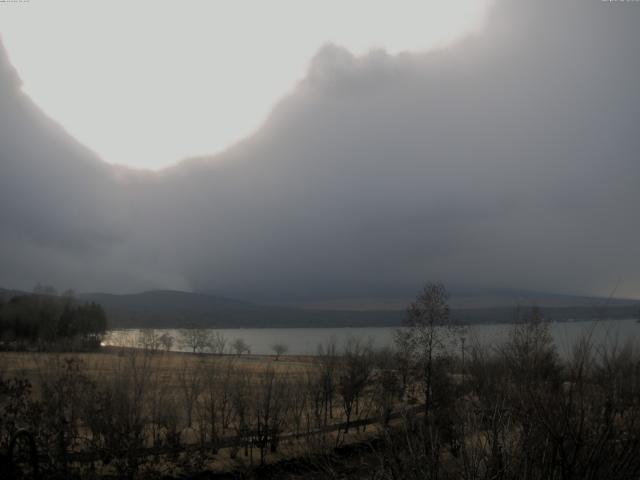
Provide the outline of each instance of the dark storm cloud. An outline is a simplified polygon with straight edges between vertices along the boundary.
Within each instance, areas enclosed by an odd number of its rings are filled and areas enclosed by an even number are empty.
[[[46,271],[80,289],[189,286],[233,295],[273,298],[406,294],[428,279],[440,279],[458,287],[506,287],[605,293],[620,279],[623,293],[640,295],[640,135],[640,57],[637,53],[640,5],[578,0],[558,2],[502,1],[493,9],[484,32],[449,48],[430,53],[390,56],[380,50],[358,58],[338,46],[325,46],[313,59],[307,77],[290,97],[279,103],[260,132],[217,157],[190,160],[155,175],[111,170],[52,127],[18,94],[15,80],[0,80],[2,102],[15,103],[0,119],[12,131],[2,139],[2,165],[13,168],[0,179],[3,202],[19,198],[20,205],[3,210],[0,255],[9,266],[0,279],[5,284]]]

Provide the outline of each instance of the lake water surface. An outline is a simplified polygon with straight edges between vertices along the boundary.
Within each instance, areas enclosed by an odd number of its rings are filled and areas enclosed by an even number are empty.
[[[288,346],[288,353],[298,355],[311,355],[316,353],[318,345],[334,339],[340,347],[351,337],[373,342],[375,347],[383,347],[393,344],[395,327],[371,327],[349,328],[269,328],[217,329],[213,330],[223,334],[230,344],[234,339],[241,338],[250,346],[252,354],[273,354],[272,347],[275,343],[282,343]],[[578,339],[585,335],[590,335],[596,345],[630,342],[637,343],[640,338],[640,324],[634,319],[614,320],[560,322],[551,324],[551,332],[559,352],[563,356],[568,354]],[[487,324],[468,327],[467,344],[476,341],[485,346],[499,345],[507,337],[512,325],[506,324]],[[140,330],[112,330],[104,342],[107,345],[132,345]],[[158,329],[158,333],[168,333],[178,340],[180,331],[171,329],[163,330]],[[182,350],[176,340],[173,350]]]

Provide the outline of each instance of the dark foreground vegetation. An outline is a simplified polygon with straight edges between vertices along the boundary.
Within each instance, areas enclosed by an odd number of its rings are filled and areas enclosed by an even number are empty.
[[[517,480],[630,479],[640,476],[640,355],[633,345],[594,345],[588,334],[575,345],[571,356],[559,358],[541,310],[526,311],[505,342],[490,348],[478,346],[464,329],[451,322],[444,287],[429,284],[411,307],[393,350],[377,350],[353,338],[340,351],[333,342],[321,346],[313,359],[282,357],[253,362],[241,356],[166,353],[157,349],[124,349],[108,354],[80,355],[32,354],[33,369],[6,368],[0,380],[0,471],[17,477],[76,478],[306,478]]]

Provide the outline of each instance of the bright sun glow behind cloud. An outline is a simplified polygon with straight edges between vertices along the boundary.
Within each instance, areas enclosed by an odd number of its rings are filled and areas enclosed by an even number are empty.
[[[27,3],[0,4],[0,32],[11,59],[23,80],[23,90],[74,136],[109,162],[144,168],[159,168],[187,157],[218,152],[254,131],[264,120],[272,106],[304,76],[308,63],[319,47],[328,42],[348,48],[353,54],[362,54],[373,48],[383,48],[393,54],[403,51],[421,51],[446,44],[480,26],[489,0],[400,0],[390,1],[368,0],[250,0],[136,0],[32,0]]]

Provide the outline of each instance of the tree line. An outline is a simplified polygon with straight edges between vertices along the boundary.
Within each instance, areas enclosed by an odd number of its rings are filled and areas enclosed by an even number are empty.
[[[6,300],[0,299],[0,341],[5,348],[16,348],[37,345],[44,347],[59,344],[73,344],[87,348],[98,348],[108,328],[107,318],[102,306],[93,302],[77,302],[72,292],[68,291],[58,296],[53,289],[45,287],[36,287],[33,294],[16,295]]]
[[[150,353],[156,353],[174,351],[176,346],[179,351],[189,352],[195,354],[210,354],[219,355],[232,354],[239,356],[246,354],[251,355],[251,345],[241,337],[230,339],[221,331],[206,327],[197,323],[187,323],[177,330],[177,335],[173,335],[169,332],[152,328],[143,328],[136,331],[129,331],[115,330],[106,340],[106,344],[113,347],[137,348],[142,349]],[[283,342],[275,341],[270,348],[277,360],[289,352],[289,345]]]

